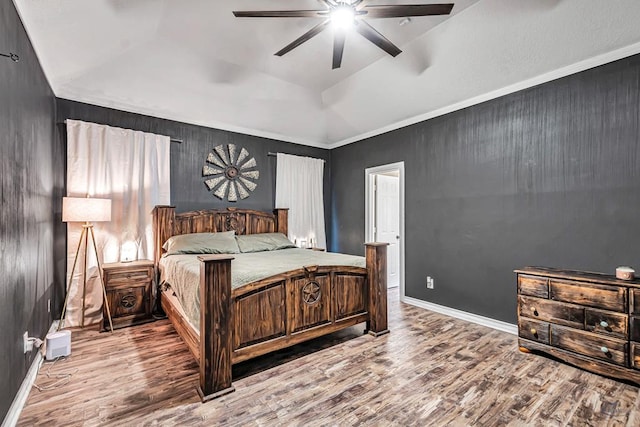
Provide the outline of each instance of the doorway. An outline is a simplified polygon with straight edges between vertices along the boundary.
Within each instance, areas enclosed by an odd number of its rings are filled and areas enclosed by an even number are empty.
[[[404,294],[404,161],[365,169],[365,235],[367,241],[389,242],[387,253],[387,283],[389,288],[399,287],[401,298]]]

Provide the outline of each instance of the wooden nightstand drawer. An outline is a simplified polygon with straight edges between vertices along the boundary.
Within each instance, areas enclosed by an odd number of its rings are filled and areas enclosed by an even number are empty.
[[[121,269],[110,271],[105,271],[105,283],[113,284],[119,282],[146,281],[152,279],[152,273],[153,269],[148,267],[147,268],[141,267],[142,268]]]

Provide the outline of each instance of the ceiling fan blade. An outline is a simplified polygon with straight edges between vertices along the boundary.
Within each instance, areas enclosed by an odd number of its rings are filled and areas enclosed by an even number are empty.
[[[364,8],[368,2],[367,0],[357,0],[351,4],[358,11]]]
[[[402,17],[421,16],[442,15],[446,15],[450,14],[454,4],[426,4],[422,5],[379,5],[365,6],[363,10],[367,12],[366,17],[369,18],[387,18]]]
[[[333,59],[332,65],[332,69],[336,69],[341,67],[341,65],[344,49],[346,37],[346,31],[335,31],[334,36]]]
[[[307,32],[297,39],[276,53],[274,54],[277,56],[282,56],[287,53],[294,49],[318,34],[322,31],[329,25],[331,21],[327,19],[323,22],[315,26]]]
[[[327,15],[327,10],[290,10],[286,11],[233,11],[234,16],[237,17],[281,17],[322,17]]]
[[[376,30],[364,20],[358,20],[355,27],[356,31],[377,46],[392,56],[395,57],[402,52],[401,50]]]

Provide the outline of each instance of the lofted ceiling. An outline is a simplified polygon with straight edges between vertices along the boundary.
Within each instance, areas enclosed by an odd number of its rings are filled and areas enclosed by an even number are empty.
[[[234,18],[232,10],[320,9],[324,3],[318,0],[14,0],[46,75],[57,97],[185,122],[325,148],[333,148],[482,101],[640,52],[640,0],[456,0],[451,16],[419,17],[402,26],[399,18],[367,20],[374,27],[404,51],[394,59],[356,33],[348,34],[341,69],[331,70],[332,36],[328,30],[279,58],[273,54],[320,22],[312,18]],[[369,0],[368,5],[439,3],[443,0]]]

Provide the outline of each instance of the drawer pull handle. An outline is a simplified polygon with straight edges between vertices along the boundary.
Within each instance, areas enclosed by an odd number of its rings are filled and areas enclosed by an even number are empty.
[[[530,331],[532,335],[537,336],[537,330],[535,328],[531,328]]]
[[[129,279],[131,278],[131,274],[127,274],[126,278]]]
[[[600,326],[604,328],[605,328],[609,326],[607,322],[603,320],[604,321],[600,321]]]
[[[538,316],[538,312],[536,308],[537,307],[531,307],[531,312],[532,310],[533,315]]]
[[[605,353],[605,354],[609,352],[609,349],[607,347],[603,346],[602,346],[600,350],[604,353]]]

